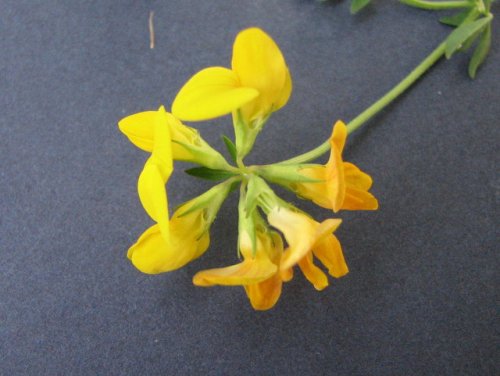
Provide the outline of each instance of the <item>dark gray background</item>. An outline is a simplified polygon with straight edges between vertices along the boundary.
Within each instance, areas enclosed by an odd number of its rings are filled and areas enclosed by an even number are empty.
[[[0,1],[0,375],[274,375],[498,375],[498,257],[495,250],[499,182],[497,172],[500,24],[494,23],[491,55],[474,82],[466,76],[467,54],[440,63],[413,88],[349,140],[345,156],[372,175],[381,210],[374,212],[341,213],[344,222],[338,232],[351,272],[318,294],[298,271],[294,280],[286,285],[279,304],[269,312],[253,312],[241,288],[196,288],[190,281],[195,271],[236,262],[236,194],[227,201],[212,229],[212,244],[206,255],[179,271],[157,276],[140,275],[126,258],[126,250],[150,223],[136,196],[136,180],[147,155],[131,145],[117,129],[117,121],[130,113],[170,105],[177,91],[189,76],[205,66],[229,65],[233,39],[239,30],[256,25],[268,31],[281,47],[291,70],[295,90],[288,105],[269,121],[248,161],[267,164],[306,151],[325,140],[335,119],[350,120],[401,79],[451,31],[437,22],[438,14],[407,8],[392,1],[379,1],[358,16],[349,16],[347,1],[316,2],[303,0],[205,1]],[[168,189],[174,206],[205,190],[209,185],[183,174],[186,165],[179,164]],[[219,133],[232,134],[229,117],[198,125],[203,137],[222,150]],[[149,50],[148,11],[155,11],[156,49]],[[285,194],[321,220],[331,213]]]

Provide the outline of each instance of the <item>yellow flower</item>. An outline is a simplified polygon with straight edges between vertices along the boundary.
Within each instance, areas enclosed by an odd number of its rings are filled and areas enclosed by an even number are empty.
[[[348,268],[345,262],[340,244],[336,237],[332,233],[341,223],[341,219],[328,219],[319,223],[302,213],[293,211],[284,207],[276,206],[268,214],[268,220],[271,225],[281,231],[284,235],[289,246],[281,258],[280,268],[285,275],[291,267],[297,264],[305,276],[313,285],[318,290],[322,290],[329,285],[328,279],[324,272],[313,263],[313,256],[317,257],[325,266],[328,270],[329,274],[334,277],[338,278],[348,273]]]
[[[378,207],[378,201],[372,194],[368,192],[372,184],[372,180],[369,175],[361,171],[358,167],[351,163],[342,161],[342,153],[347,136],[347,129],[345,125],[342,121],[337,121],[334,127],[330,140],[331,150],[329,159],[326,165],[322,166],[318,165],[301,169],[299,173],[309,178],[323,181],[325,183],[305,183],[303,182],[294,184],[294,189],[298,195],[313,201],[318,205],[325,208],[331,209],[336,212],[342,209],[347,210],[376,210]]]
[[[228,165],[223,156],[204,141],[196,130],[183,124],[171,114],[165,111],[162,105],[159,111],[146,111],[134,114],[126,117],[119,122],[119,128],[129,139],[132,143],[141,149],[149,152],[153,151],[155,135],[155,123],[158,118],[164,121],[170,133],[172,154],[172,159],[177,160],[197,163],[212,168],[224,168]],[[161,115],[157,114],[161,111]]]
[[[129,250],[127,256],[136,268],[145,273],[150,274],[156,274],[171,271],[179,268],[202,255],[207,249],[209,245],[210,239],[206,220],[202,209],[193,211],[185,215],[179,215],[188,210],[192,206],[192,202],[185,204],[176,211],[170,221],[167,235],[158,225],[154,225],[145,231],[136,242]]]
[[[268,231],[256,230],[256,251],[252,253],[252,243],[250,235],[246,232],[241,232],[239,236],[239,247],[244,260],[237,264],[222,268],[211,269],[198,272],[193,278],[193,284],[200,286],[227,285],[225,286],[243,285],[253,308],[257,310],[266,310],[272,308],[278,300],[281,293],[282,283],[282,279],[279,270],[279,264],[283,249],[283,244],[281,238],[277,233]]]
[[[144,273],[153,274],[171,271],[179,268],[202,255],[208,248],[210,240],[209,229],[217,214],[218,210],[230,191],[233,181],[230,179],[213,187],[201,195],[181,205],[175,212],[168,222],[168,209],[163,213],[168,225],[162,227],[159,223],[146,230],[128,252],[128,257],[137,268]]]
[[[291,78],[282,53],[272,38],[259,28],[250,28],[240,32],[236,37],[233,48],[232,69],[220,67],[212,67],[204,69],[196,74],[181,88],[174,101],[172,107],[173,114],[182,120],[196,121],[214,118],[233,112],[240,109],[242,117],[248,124],[257,119],[263,119],[286,104],[290,96],[292,88]]]

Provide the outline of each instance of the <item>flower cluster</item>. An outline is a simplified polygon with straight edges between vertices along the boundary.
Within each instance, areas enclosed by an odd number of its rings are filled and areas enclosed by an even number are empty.
[[[172,105],[172,113],[167,113],[163,106],[156,111],[146,111],[126,117],[119,122],[119,128],[134,145],[150,154],[138,179],[138,194],[144,209],[154,222],[128,251],[128,257],[136,268],[145,273],[154,274],[175,270],[198,258],[208,249],[210,241],[209,231],[223,201],[239,184],[238,263],[225,267],[200,271],[192,279],[196,286],[237,285],[243,286],[252,306],[259,311],[272,308],[279,298],[283,283],[292,279],[294,266],[298,266],[308,281],[319,291],[329,285],[327,274],[313,262],[318,259],[332,277],[339,278],[348,272],[340,243],[333,233],[341,223],[340,219],[333,218],[318,222],[305,213],[276,195],[268,183],[278,184],[315,203],[334,212],[342,210],[377,210],[378,202],[369,191],[373,180],[353,164],[343,160],[342,154],[348,132],[346,125],[341,121],[335,122],[329,142],[330,157],[326,165],[295,163],[291,160],[264,166],[246,166],[243,161],[252,148],[259,132],[272,114],[286,104],[292,91],[292,80],[283,55],[273,40],[262,29],[250,28],[239,33],[234,43],[231,69],[222,67],[209,67],[197,73],[181,88]],[[192,174],[201,177],[219,177],[222,181],[203,194],[179,206],[170,218],[166,186],[173,169],[174,160],[188,161],[198,165]],[[204,141],[197,130],[184,125],[181,121],[201,121],[215,118],[232,113],[236,142],[225,139],[235,165],[230,164],[221,154]]]

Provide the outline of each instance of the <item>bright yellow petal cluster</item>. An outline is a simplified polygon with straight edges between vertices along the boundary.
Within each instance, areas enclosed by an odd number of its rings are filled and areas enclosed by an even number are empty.
[[[220,67],[212,67],[204,69],[196,74],[181,88],[174,101],[172,107],[173,114],[182,120],[195,121],[210,119],[224,115],[240,109],[244,119],[249,123],[258,118],[264,118],[285,105],[290,97],[292,86],[291,77],[284,58],[279,48],[269,35],[258,28],[249,28],[239,33],[235,40],[233,48],[232,69]]]
[[[376,210],[378,207],[378,201],[372,194],[368,192],[372,184],[372,180],[369,175],[361,171],[358,167],[351,163],[343,161],[342,156],[343,149],[347,138],[347,130],[345,125],[342,121],[339,121],[334,125],[330,141],[331,148],[329,161],[323,166],[318,165],[301,169],[300,172],[304,176],[321,181],[317,183],[306,183],[302,182],[294,185],[294,188],[297,194],[313,201],[318,205],[325,208],[331,209],[336,212],[340,210]]]

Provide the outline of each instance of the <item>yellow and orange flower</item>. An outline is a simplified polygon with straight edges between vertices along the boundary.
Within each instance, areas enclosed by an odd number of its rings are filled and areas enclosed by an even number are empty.
[[[239,248],[244,260],[237,264],[231,266],[201,271],[196,274],[193,279],[193,283],[198,286],[207,286],[220,285],[231,286],[240,285],[244,287],[253,308],[257,310],[266,310],[272,308],[278,300],[281,293],[282,285],[282,278],[279,271],[279,264],[283,251],[283,243],[281,237],[275,232],[267,230],[256,230],[256,248],[254,253],[252,250],[252,241],[250,236],[247,231],[240,232],[239,239]]]
[[[320,223],[302,213],[293,211],[284,207],[277,206],[268,213],[268,220],[271,225],[281,231],[284,235],[289,246],[285,251],[281,259],[280,266],[283,275],[290,273],[290,269],[297,264],[305,276],[313,285],[318,290],[322,290],[329,285],[328,279],[324,272],[314,264],[313,259],[315,256],[324,264],[331,276],[338,278],[348,273],[348,268],[345,261],[339,241],[332,233],[341,223],[341,219],[328,219]]]
[[[333,128],[332,134],[330,138],[330,144],[331,148],[330,157],[326,165],[315,165],[301,169],[300,174],[312,179],[316,179],[321,182],[316,183],[302,182],[294,184],[294,190],[300,196],[311,200],[321,207],[331,209],[336,212],[340,210],[376,210],[378,207],[378,201],[372,194],[368,192],[372,184],[372,180],[370,176],[362,171],[352,163],[344,162],[342,158],[342,153],[347,137],[347,129],[345,125],[342,121],[337,121]]]

